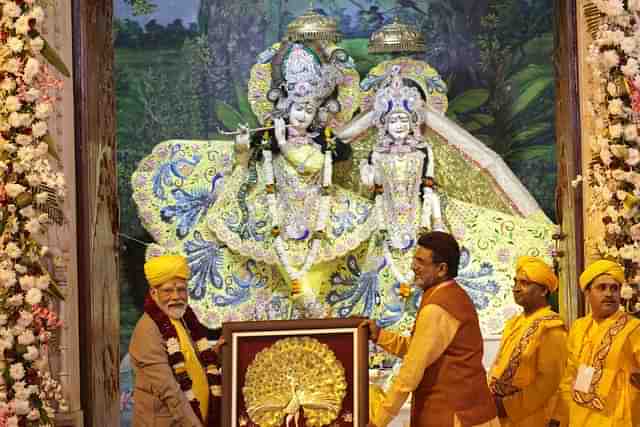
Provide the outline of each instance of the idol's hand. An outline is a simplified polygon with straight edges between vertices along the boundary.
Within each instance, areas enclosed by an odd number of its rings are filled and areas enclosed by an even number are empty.
[[[250,139],[249,128],[245,125],[240,124],[238,127],[238,134],[235,139],[236,145],[236,149],[239,153],[247,150],[250,143]]]
[[[278,143],[278,144],[282,146],[286,144],[286,126],[283,118],[277,118],[274,120],[275,132],[275,136]]]

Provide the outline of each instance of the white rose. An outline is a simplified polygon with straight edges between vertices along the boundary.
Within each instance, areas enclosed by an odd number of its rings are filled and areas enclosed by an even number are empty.
[[[0,285],[6,289],[11,287],[15,285],[17,281],[16,275],[14,271],[8,270],[3,270],[5,269],[1,270],[0,271]]]
[[[632,298],[634,293],[632,287],[627,284],[626,284],[622,286],[620,291],[620,295],[622,299],[628,300]]]
[[[24,146],[30,144],[33,140],[33,136],[25,134],[17,134],[15,138],[17,144]]]
[[[16,416],[12,416],[7,419],[7,427],[18,427],[19,425],[19,421],[17,417]]]
[[[637,165],[640,161],[640,152],[638,149],[634,148],[630,148],[628,151],[628,156],[626,160],[625,161],[628,165],[633,166]]]
[[[18,381],[24,378],[25,372],[24,368],[22,364],[23,363],[15,363],[10,365],[10,375],[14,380],[18,380]]]
[[[15,81],[16,80],[10,77],[5,77],[0,83],[0,90],[3,90],[7,92],[11,92],[15,90],[17,86]]]
[[[21,65],[20,61],[16,58],[12,58],[10,59],[4,63],[4,69],[9,72],[13,74],[17,74],[20,70]]]
[[[602,55],[602,61],[604,66],[609,69],[618,66],[620,61],[618,53],[614,50],[606,50]]]
[[[180,346],[179,341],[175,338],[169,338],[166,343],[167,347],[167,351],[169,354],[173,354],[179,352],[180,350]]]
[[[33,314],[27,311],[21,309],[19,317],[17,321],[20,325],[26,328],[27,327],[32,323],[34,318]]]
[[[30,410],[29,400],[21,400],[15,399],[14,402],[14,408],[16,415],[26,415]]]
[[[36,280],[36,287],[41,290],[47,290],[50,284],[50,279],[48,275],[40,275]],[[45,249],[47,248],[42,248]]]
[[[38,121],[33,124],[32,129],[32,130],[34,137],[39,138],[43,136],[47,133],[48,129],[47,123],[43,121]]]
[[[619,98],[615,98],[610,100],[608,106],[608,110],[611,115],[621,115],[623,112],[623,101]]]
[[[35,53],[40,53],[44,47],[44,40],[40,37],[39,36],[32,39],[29,43],[30,49]]]
[[[640,71],[640,67],[638,63],[635,59],[631,58],[629,58],[626,64],[621,67],[621,72],[622,70],[623,74],[631,78],[635,77]]]
[[[30,30],[29,21],[29,17],[25,15],[22,15],[17,19],[15,23],[15,27],[16,33],[23,35],[27,35]]]
[[[6,245],[5,250],[6,253],[10,258],[15,259],[19,258],[21,256],[22,252],[18,245],[14,242],[10,242]]]
[[[622,135],[623,131],[623,128],[621,124],[617,123],[609,126],[609,133],[611,138],[618,138]]]
[[[36,288],[31,288],[27,293],[25,299],[28,304],[32,305],[36,305],[40,303],[42,299],[42,292],[41,290]]]
[[[17,340],[19,344],[26,345],[30,345],[34,343],[35,341],[35,337],[32,331],[30,330],[26,330],[18,336]]]
[[[10,198],[15,198],[17,197],[27,189],[23,186],[19,184],[14,183],[10,183],[5,185],[5,190],[7,194]]]
[[[34,58],[29,58],[26,63],[24,73],[24,79],[26,83],[31,83],[34,77],[39,73],[40,69],[40,64],[38,60]]]
[[[47,102],[42,102],[44,103],[39,103],[36,105],[35,112],[35,117],[42,120],[48,118],[51,112],[51,105]]]
[[[634,37],[626,37],[621,41],[621,45],[620,43],[622,49],[626,54],[630,54],[635,50],[636,46],[636,41]]]
[[[7,47],[13,52],[18,53],[22,51],[24,46],[23,42],[20,38],[16,37],[10,37],[6,42]]]
[[[5,107],[9,112],[13,112],[18,111],[22,106],[22,104],[17,96],[10,96],[5,99]]]
[[[27,291],[35,287],[35,277],[31,275],[26,275],[19,278],[20,287],[25,291]]]
[[[19,17],[21,15],[22,11],[20,7],[14,2],[7,2],[3,7],[3,15],[8,17],[15,18]]]
[[[634,141],[638,138],[637,126],[633,124],[631,124],[624,127],[624,136],[625,140],[630,141]]]
[[[16,112],[12,112],[9,116],[8,121],[9,125],[14,128],[17,128],[22,127],[22,115]]]

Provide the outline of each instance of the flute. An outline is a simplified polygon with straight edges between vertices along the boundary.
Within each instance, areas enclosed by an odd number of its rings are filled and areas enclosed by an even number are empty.
[[[233,131],[225,131],[218,127],[217,129],[219,134],[229,136],[234,136],[239,135],[243,133],[244,132],[239,130]],[[267,127],[262,127],[250,129],[245,130],[249,133],[267,130],[275,129],[275,126],[269,126]],[[294,126],[290,124],[289,125],[285,125],[285,128],[288,128]]]

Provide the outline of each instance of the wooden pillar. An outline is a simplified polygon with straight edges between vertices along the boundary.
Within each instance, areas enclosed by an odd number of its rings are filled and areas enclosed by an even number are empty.
[[[48,119],[49,131],[60,150],[61,164],[68,190],[61,209],[64,214],[64,221],[54,221],[48,226],[47,241],[51,256],[44,259],[48,266],[65,299],[54,303],[55,308],[63,322],[63,327],[56,335],[49,349],[49,361],[53,376],[58,378],[63,387],[69,408],[68,412],[58,413],[54,425],[62,427],[81,427],[83,423],[83,415],[80,398],[80,386],[78,380],[80,376],[78,318],[78,301],[76,205],[75,143],[74,138],[74,104],[73,79],[64,76],[52,70],[63,83],[55,108],[55,114]],[[73,63],[72,50],[72,8],[70,2],[59,2],[46,8],[46,17],[42,29],[43,35],[58,53],[71,72]]]
[[[577,285],[578,277],[584,266],[583,194],[579,186],[577,191],[570,183],[578,176],[582,174],[582,160],[578,60],[576,0],[554,0],[555,34],[554,64],[556,72],[556,136],[558,167],[557,202],[558,218],[564,238],[560,241],[564,255],[561,259],[560,268],[561,287],[560,294],[560,312],[569,324],[584,313],[583,301]]]
[[[80,380],[82,405],[84,412],[85,426],[104,427],[119,426],[119,299],[117,238],[119,225],[118,219],[115,122],[115,104],[114,100],[112,26],[113,0],[72,0],[74,37],[73,42],[76,143],[78,252],[80,351],[81,375]]]

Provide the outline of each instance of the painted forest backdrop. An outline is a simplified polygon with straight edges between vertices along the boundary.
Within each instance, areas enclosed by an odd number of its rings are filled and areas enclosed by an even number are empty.
[[[367,36],[396,17],[419,28],[425,33],[426,47],[423,58],[438,70],[447,83],[450,103],[448,115],[502,156],[533,195],[551,219],[555,220],[555,192],[554,79],[551,55],[554,46],[552,0],[316,0],[313,5],[317,11],[338,19],[344,39],[341,43],[354,58],[361,76],[386,57],[367,53]],[[256,124],[247,102],[246,81],[257,54],[284,36],[289,22],[310,6],[307,0],[114,0],[116,15],[113,34],[116,51],[117,130],[121,233],[144,242],[151,241],[139,222],[131,195],[130,178],[137,164],[158,142],[173,138],[196,139],[217,138],[217,127],[233,129],[240,123]],[[131,331],[142,310],[141,303],[145,289],[142,269],[144,245],[123,237],[124,252],[121,276],[121,356],[125,356]],[[128,409],[126,391],[123,396],[123,410]]]

